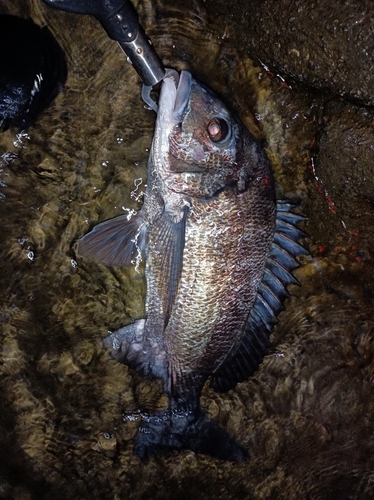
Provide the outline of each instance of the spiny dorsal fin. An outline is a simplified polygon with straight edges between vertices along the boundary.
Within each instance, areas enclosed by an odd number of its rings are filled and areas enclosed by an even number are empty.
[[[237,383],[245,381],[256,372],[270,346],[269,340],[273,326],[277,321],[277,317],[284,308],[283,303],[289,295],[287,288],[289,284],[299,284],[291,272],[300,266],[295,258],[299,255],[308,253],[306,249],[297,243],[297,239],[306,235],[295,225],[300,221],[305,220],[305,218],[290,211],[295,205],[287,201],[279,200],[277,204],[276,224],[272,247],[266,263],[264,274],[258,290],[255,302],[248,316],[241,342],[236,350],[228,355],[225,361],[211,377],[211,385],[216,391],[223,392],[234,388]]]

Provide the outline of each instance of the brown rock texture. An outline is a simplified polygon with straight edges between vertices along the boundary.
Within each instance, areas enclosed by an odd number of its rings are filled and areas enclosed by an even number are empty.
[[[367,105],[374,105],[374,53],[373,49],[374,31],[374,4],[369,0],[316,0],[312,1],[304,0],[240,0],[229,2],[218,0],[206,0],[205,5],[210,15],[219,17],[227,25],[227,35],[253,59],[266,65],[270,70],[317,89],[327,91]]]

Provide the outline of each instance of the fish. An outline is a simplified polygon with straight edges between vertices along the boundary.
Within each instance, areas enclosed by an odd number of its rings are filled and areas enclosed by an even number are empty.
[[[296,256],[307,252],[297,240],[305,234],[296,225],[303,217],[292,212],[293,203],[276,200],[271,164],[263,148],[229,107],[211,90],[198,81],[187,71],[168,70],[162,83],[157,119],[147,167],[147,187],[142,208],[133,217],[124,214],[100,223],[78,241],[77,250],[81,256],[109,266],[134,265],[144,254],[147,289],[146,298],[146,317],[138,319],[114,332],[102,341],[114,359],[127,365],[145,377],[161,379],[168,399],[168,408],[146,419],[139,429],[134,452],[143,459],[174,449],[188,449],[224,460],[241,462],[249,457],[248,450],[232,436],[205,415],[200,406],[201,391],[208,379],[215,391],[226,392],[256,373],[270,347],[269,336],[288,295],[287,285],[299,283],[291,272],[299,266]]]
[[[25,19],[9,15],[0,15],[0,130],[6,130],[11,126],[23,131],[34,122],[43,110],[49,106],[63,88],[67,78],[67,65],[64,52],[47,27],[37,25],[30,19]]]

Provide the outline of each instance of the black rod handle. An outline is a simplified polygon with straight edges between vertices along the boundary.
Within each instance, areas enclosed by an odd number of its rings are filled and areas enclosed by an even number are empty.
[[[48,5],[64,11],[82,14],[92,15],[101,23],[110,38],[118,42],[146,86],[153,86],[162,80],[165,74],[165,69],[162,63],[145,33],[139,22],[137,13],[130,0],[42,0]]]

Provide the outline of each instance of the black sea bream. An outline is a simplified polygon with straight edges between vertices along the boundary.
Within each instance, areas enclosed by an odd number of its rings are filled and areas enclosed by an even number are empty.
[[[291,206],[285,202],[276,202],[270,163],[263,149],[241,122],[214,93],[193,79],[190,73],[169,70],[162,84],[156,128],[149,159],[147,188],[144,204],[140,211],[129,220],[126,215],[101,223],[78,242],[79,254],[96,261],[115,266],[130,265],[139,250],[145,253],[147,289],[146,317],[116,331],[103,342],[112,349],[112,356],[146,376],[162,378],[170,409],[149,419],[138,434],[136,452],[142,458],[166,449],[187,448],[224,459],[240,461],[248,455],[246,449],[202,413],[199,404],[201,390],[210,376],[213,388],[219,391],[229,390],[255,372],[268,350],[271,330],[287,296],[286,285],[297,282],[291,273],[298,265],[294,257],[305,251],[296,241],[303,233],[294,225],[303,218],[290,212]]]

